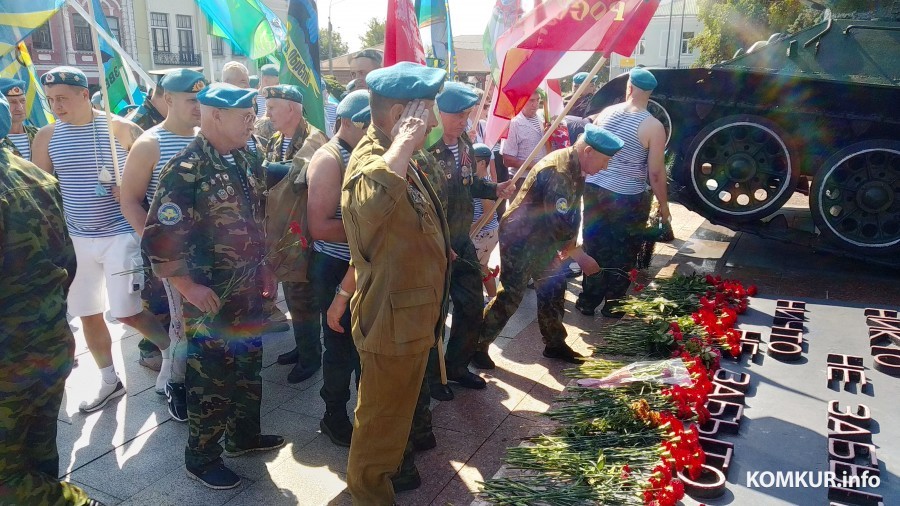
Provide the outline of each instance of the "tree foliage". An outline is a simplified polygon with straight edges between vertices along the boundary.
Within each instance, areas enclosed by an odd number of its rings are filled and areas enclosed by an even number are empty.
[[[349,53],[349,45],[342,40],[342,36],[338,31],[332,30],[331,37],[331,46],[330,55],[333,57],[343,55]],[[325,61],[329,59],[329,31],[326,29],[319,29],[320,60]]]
[[[385,21],[374,17],[368,21],[365,34],[359,38],[363,48],[373,47],[385,42]]]
[[[323,75],[328,93],[333,97],[340,98],[342,94],[346,91],[346,87],[338,81],[336,77],[327,73],[326,75]]]
[[[748,48],[757,41],[766,40],[774,33],[786,33],[800,30],[818,22],[822,18],[820,14],[806,6],[801,0],[700,0],[698,8],[700,20],[705,29],[692,40],[691,45],[700,50],[698,65],[705,65],[719,62],[731,58],[739,48]]]

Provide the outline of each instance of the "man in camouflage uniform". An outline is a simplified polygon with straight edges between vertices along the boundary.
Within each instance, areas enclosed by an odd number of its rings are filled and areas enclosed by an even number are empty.
[[[456,82],[448,82],[436,99],[443,127],[443,137],[428,151],[439,163],[425,169],[431,183],[441,200],[447,217],[451,247],[456,256],[452,265],[449,290],[453,306],[453,321],[447,342],[446,367],[448,380],[470,389],[483,389],[487,385],[482,378],[467,369],[473,354],[481,324],[483,305],[482,273],[475,248],[469,235],[474,213],[473,198],[497,199],[499,192],[503,198],[511,197],[514,186],[507,182],[499,184],[489,183],[475,175],[475,156],[471,142],[465,132],[466,124],[471,110],[478,102],[479,96],[471,86]],[[437,351],[433,350],[429,359],[428,372],[431,396],[439,400],[451,400],[454,396],[452,390],[440,383]]]
[[[266,99],[267,113],[276,130],[265,149],[264,158],[270,162],[290,163],[295,157],[309,160],[317,149],[329,141],[323,133],[308,123],[303,117],[302,94],[295,85],[275,85],[263,89],[263,95]],[[278,364],[296,364],[287,377],[289,383],[299,383],[311,377],[321,366],[320,318],[314,290],[306,272],[293,272],[279,273],[279,279],[283,284],[286,302],[291,315],[296,348],[278,357]]]
[[[73,335],[66,319],[66,296],[76,269],[75,253],[64,222],[61,195],[56,179],[31,163],[13,154],[8,148],[0,147],[0,329],[0,438],[0,504],[91,504],[85,492],[69,482],[59,482],[59,458],[56,444],[57,418],[64,392],[65,382],[72,368],[75,344]],[[10,111],[7,101],[0,96],[0,137],[6,136],[10,125]]]
[[[565,344],[567,334],[563,323],[566,282],[565,271],[567,257],[577,262],[587,276],[599,271],[598,264],[575,245],[580,223],[580,203],[583,193],[585,176],[605,169],[609,160],[622,146],[621,139],[593,125],[588,125],[584,135],[572,146],[555,151],[543,158],[530,172],[517,196],[501,220],[499,232],[502,270],[500,275],[501,289],[485,309],[479,348],[473,362],[477,367],[490,369],[495,366],[487,353],[488,348],[518,308],[530,277],[534,279],[538,305],[538,321],[545,346],[543,356],[577,364],[584,358]]]
[[[31,146],[38,128],[25,124],[28,114],[26,108],[25,85],[24,81],[8,78],[0,78],[0,94],[4,95],[9,104],[9,110],[11,117],[11,124],[8,134],[0,138],[0,148],[9,148],[15,155],[31,160]]]
[[[199,136],[163,168],[142,240],[153,265],[154,273],[170,282],[184,297],[183,311],[188,337],[188,367],[186,378],[189,436],[185,457],[188,476],[215,490],[238,487],[241,478],[222,463],[223,446],[218,443],[223,436],[226,457],[283,446],[282,436],[260,435],[262,293],[273,290],[274,279],[263,264],[265,248],[261,195],[265,189],[258,159],[241,149],[250,134],[255,117],[251,106],[257,91],[217,83],[203,89],[196,97],[201,104],[201,126]]]
[[[165,118],[168,112],[167,106],[163,96],[165,91],[159,83],[151,90],[149,90],[142,105],[128,114],[126,118],[132,121],[145,131],[162,122]]]

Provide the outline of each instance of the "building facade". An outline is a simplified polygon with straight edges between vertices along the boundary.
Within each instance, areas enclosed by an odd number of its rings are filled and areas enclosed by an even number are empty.
[[[699,55],[699,50],[690,47],[690,40],[704,29],[698,17],[697,0],[663,0],[649,23],[643,37],[632,55],[625,57],[614,53],[609,61],[610,79],[627,72],[637,65],[642,65],[648,67],[687,68],[694,65]]]

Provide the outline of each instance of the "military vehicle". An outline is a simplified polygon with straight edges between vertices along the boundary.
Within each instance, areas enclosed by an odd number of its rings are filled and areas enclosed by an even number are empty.
[[[651,112],[667,126],[672,196],[712,222],[730,228],[894,266],[900,266],[900,2],[872,2],[879,8],[845,17],[825,11],[822,23],[790,35],[779,35],[730,60],[704,68],[680,69],[651,69],[660,83],[652,95]],[[804,220],[786,219],[782,208],[797,190],[807,194],[813,226],[796,228],[790,225]],[[627,75],[621,75],[604,85],[593,97],[592,111],[623,101]]]

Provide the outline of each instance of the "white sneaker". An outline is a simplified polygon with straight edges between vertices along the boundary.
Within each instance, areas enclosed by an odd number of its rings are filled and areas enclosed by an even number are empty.
[[[96,411],[102,408],[112,399],[124,395],[126,392],[124,387],[120,380],[118,380],[112,385],[101,380],[101,386],[100,391],[95,399],[89,402],[82,402],[79,407],[81,412],[88,413]]]

